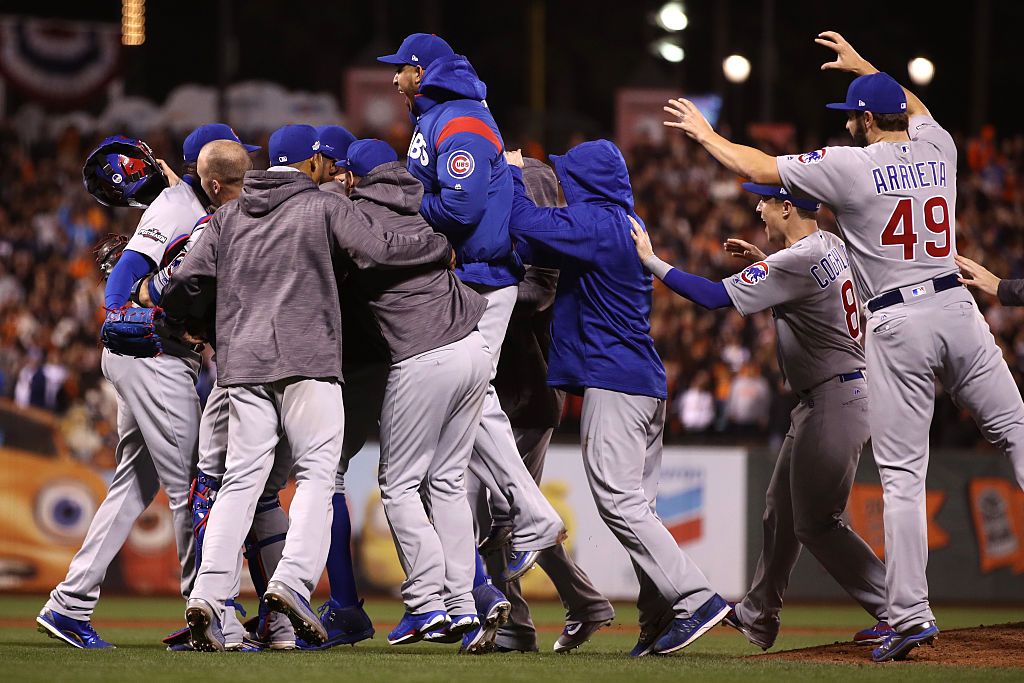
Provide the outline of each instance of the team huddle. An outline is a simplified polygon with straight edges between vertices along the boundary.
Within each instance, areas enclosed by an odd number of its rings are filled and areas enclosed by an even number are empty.
[[[539,489],[545,454],[567,393],[582,396],[581,439],[584,469],[598,512],[633,563],[639,585],[639,638],[630,655],[673,654],[724,622],[763,650],[774,646],[788,580],[804,545],[876,623],[853,636],[877,663],[901,658],[939,634],[928,600],[924,478],[936,378],[975,418],[985,437],[1008,453],[1024,487],[1024,404],[1004,360],[958,271],[955,255],[956,147],[919,99],[861,57],[839,34],[825,31],[815,41],[837,53],[823,68],[854,73],[843,109],[854,145],[777,158],[721,138],[688,99],[670,100],[666,126],[679,129],[746,182],[777,251],[769,255],[745,240],[728,238],[723,249],[749,265],[719,282],[674,268],[657,257],[634,203],[628,168],[619,148],[607,140],[584,142],[546,164],[506,149],[473,65],[438,36],[414,33],[381,61],[396,66],[395,82],[416,125],[404,164],[382,140],[358,140],[341,126],[284,125],[268,138],[269,169],[252,170],[252,152],[226,124],[201,125],[183,142],[184,172],[180,179],[139,140],[110,137],[88,158],[83,172],[88,191],[105,205],[146,208],[134,236],[100,253],[106,279],[102,369],[118,395],[118,442],[114,477],[78,554],[36,619],[41,632],[82,649],[111,648],[90,625],[106,569],[161,486],[168,496],[174,522],[187,624],[164,640],[171,651],[317,650],[370,639],[375,630],[356,589],[344,477],[374,427],[380,434],[379,484],[382,504],[406,578],[400,589],[406,612],[386,639],[395,646],[424,641],[457,645],[460,652],[537,651],[537,637],[518,579],[537,564],[549,575],[567,612],[555,652],[577,649],[614,618],[614,610],[564,548],[566,526]],[[798,400],[767,492],[762,549],[748,594],[728,604],[658,519],[655,509],[667,404],[666,373],[649,334],[653,275],[678,294],[708,309],[732,307],[744,316],[772,309],[780,369]],[[885,563],[842,519],[863,445],[870,439],[884,488]],[[215,352],[217,383],[202,410],[195,387],[204,344]],[[239,602],[243,556],[259,598],[259,611],[246,621]],[[822,202],[834,211],[842,237],[818,229],[815,216]],[[311,593],[326,568],[331,597],[316,611]],[[287,514],[278,497],[290,477],[297,485]]]

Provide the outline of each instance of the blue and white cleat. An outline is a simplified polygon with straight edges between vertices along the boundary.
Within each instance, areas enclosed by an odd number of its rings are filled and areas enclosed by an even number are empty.
[[[269,611],[284,614],[292,624],[297,638],[300,638],[309,645],[318,646],[326,642],[328,636],[327,632],[316,613],[312,609],[306,599],[280,581],[273,580],[268,583],[264,596],[264,600]]]
[[[299,649],[325,649],[339,645],[356,643],[373,637],[375,632],[372,622],[363,607],[363,600],[354,606],[342,607],[330,599],[318,608],[321,623],[328,633],[328,638],[323,644],[313,647],[301,640],[296,643]]]
[[[426,642],[446,644],[458,643],[462,641],[465,634],[480,628],[481,622],[477,614],[468,614],[466,615],[451,615],[451,622],[448,626],[441,630],[434,631],[424,634],[423,639]]]
[[[388,635],[388,644],[393,645],[410,644],[423,640],[426,634],[436,631],[443,631],[452,621],[445,610],[435,610],[419,615],[406,612],[400,622]]]
[[[879,621],[873,626],[861,630],[856,633],[853,638],[853,643],[857,645],[879,645],[883,643],[887,637],[895,632],[887,622]]]
[[[197,651],[218,652],[225,650],[225,640],[217,614],[208,601],[196,598],[189,598],[185,614],[185,619],[190,632],[192,648]]]
[[[877,663],[905,659],[912,649],[925,644],[932,644],[939,634],[939,630],[935,622],[929,621],[914,626],[902,632],[895,631],[889,635],[881,645],[872,651],[872,660]]]
[[[507,566],[502,576],[503,580],[507,582],[513,581],[521,577],[535,565],[540,555],[540,551],[534,550],[519,551],[513,549],[510,554]]]
[[[78,649],[115,649],[114,645],[103,640],[93,628],[89,620],[76,620],[43,608],[36,619],[38,631],[50,637],[64,642]]]
[[[715,594],[689,617],[676,617],[655,643],[651,651],[655,654],[663,655],[678,651],[688,646],[724,619],[731,609],[728,603],[720,595]]]

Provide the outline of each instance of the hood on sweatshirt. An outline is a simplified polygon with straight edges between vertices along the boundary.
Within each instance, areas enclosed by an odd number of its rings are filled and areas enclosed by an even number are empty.
[[[555,207],[560,206],[558,188],[558,181],[555,173],[550,166],[537,159],[526,157],[524,161],[524,166],[522,170],[523,180],[529,198],[539,207]]]
[[[632,214],[634,210],[634,200],[628,170],[623,156],[615,143],[602,139],[582,143],[571,149],[564,155],[550,155],[567,201],[569,205],[592,202],[610,202],[620,206]]]
[[[253,217],[261,217],[267,215],[290,198],[304,191],[318,190],[317,186],[309,177],[302,173],[287,171],[249,171],[245,174],[241,195],[238,201],[241,212]]]
[[[437,103],[455,99],[469,99],[482,102],[486,97],[487,87],[480,79],[468,59],[462,55],[455,55],[435,60],[426,70],[416,100],[416,108],[420,114]]]
[[[353,201],[363,199],[388,208],[399,214],[412,215],[419,212],[423,194],[423,185],[406,168],[403,161],[395,161],[382,164],[371,170],[369,174],[362,177],[350,196]]]

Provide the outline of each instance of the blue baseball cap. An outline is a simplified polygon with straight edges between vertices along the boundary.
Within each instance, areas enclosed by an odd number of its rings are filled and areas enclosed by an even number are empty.
[[[269,138],[268,151],[271,165],[291,165],[310,158],[320,151],[319,137],[315,128],[309,125],[286,125],[274,131]]]
[[[342,126],[333,125],[317,126],[316,131],[319,137],[320,147],[319,151],[325,156],[335,161],[338,161],[346,158],[348,147],[358,139],[350,132]]]
[[[379,139],[362,139],[354,142],[349,146],[347,158],[338,162],[337,166],[344,168],[361,177],[367,175],[374,169],[381,165],[399,160],[397,154],[389,144]]]
[[[907,102],[904,90],[896,80],[884,72],[878,72],[861,76],[853,80],[849,86],[845,103],[827,103],[826,108],[838,110],[869,111],[878,114],[905,113],[907,109]]]
[[[802,198],[791,195],[786,189],[778,186],[760,184],[749,182],[742,183],[742,188],[756,195],[767,198],[773,198],[781,200],[788,201],[798,208],[808,211],[815,212],[820,208],[820,202],[810,199]]]
[[[200,126],[188,135],[183,144],[183,154],[185,163],[196,163],[201,150],[207,143],[217,140],[229,140],[239,143],[249,152],[259,151],[260,147],[243,143],[231,127],[223,123],[213,123]]]
[[[454,51],[443,39],[436,35],[423,33],[415,33],[405,38],[397,52],[394,54],[378,57],[377,61],[390,64],[399,65],[409,64],[426,68],[437,59],[455,55]]]

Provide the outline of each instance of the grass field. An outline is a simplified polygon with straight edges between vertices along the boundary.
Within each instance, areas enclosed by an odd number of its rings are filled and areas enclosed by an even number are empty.
[[[747,683],[764,680],[875,680],[880,681],[1023,680],[1022,669],[974,668],[912,663],[872,664],[866,649],[862,666],[767,661],[734,630],[719,626],[679,656],[632,659],[626,654],[636,640],[636,611],[631,605],[617,605],[617,620],[582,649],[568,655],[555,655],[550,649],[561,628],[563,615],[559,604],[534,605],[541,650],[539,654],[497,654],[479,657],[457,657],[453,646],[417,644],[403,648],[387,646],[384,636],[402,614],[398,601],[369,601],[366,606],[377,627],[377,637],[353,647],[341,647],[323,652],[236,654],[171,653],[164,651],[159,639],[182,623],[183,605],[180,600],[105,597],[93,621],[101,635],[119,646],[115,651],[88,652],[73,649],[34,631],[34,617],[45,598],[40,596],[1,596],[0,601],[0,656],[4,681],[120,681],[216,683],[222,681],[353,681],[357,683],[405,683],[419,681],[519,681],[533,683],[557,679],[558,683],[626,683],[630,681],[679,681],[681,676],[697,676],[701,680],[741,680]],[[773,651],[819,645],[847,639],[867,622],[864,613],[853,606],[792,606],[785,609],[783,631]],[[1021,608],[980,609],[951,607],[935,609],[941,627],[947,629],[1022,620]]]

